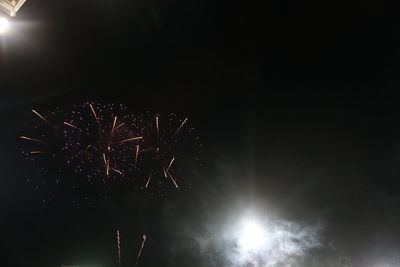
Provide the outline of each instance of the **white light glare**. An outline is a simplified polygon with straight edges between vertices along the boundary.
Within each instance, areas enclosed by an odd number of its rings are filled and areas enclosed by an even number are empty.
[[[9,26],[9,21],[5,18],[0,18],[0,34],[5,33],[7,30]]]
[[[241,249],[248,251],[255,252],[259,250],[265,245],[267,238],[267,234],[265,230],[261,224],[255,220],[252,219],[248,219],[243,222],[241,226],[238,243]]]

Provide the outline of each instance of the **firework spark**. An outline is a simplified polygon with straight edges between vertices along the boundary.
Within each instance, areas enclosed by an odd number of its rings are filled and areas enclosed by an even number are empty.
[[[72,128],[76,129],[80,131],[82,131],[82,129],[70,123],[66,122],[63,123],[63,124]]]
[[[136,147],[135,160],[134,165],[137,165],[137,163],[139,155],[139,145],[136,145]]]
[[[158,140],[159,137],[159,117],[157,116],[155,117],[156,123],[156,134]]]
[[[108,161],[104,152],[103,155],[103,159],[105,166],[106,174],[108,177],[109,173],[109,159]]]
[[[41,140],[37,139],[24,136],[20,136],[20,138],[26,140],[40,143],[45,144],[45,142]]]
[[[121,124],[116,127],[115,126],[115,131],[124,125],[125,125],[125,123],[121,123]]]
[[[98,125],[100,126],[100,124],[96,113],[92,105],[93,104],[89,104],[89,106],[93,114]]]
[[[119,230],[117,230],[116,235],[117,246],[117,250],[118,262],[120,266],[121,264],[121,253],[120,238],[120,234]]]
[[[121,175],[123,175],[123,174],[120,170],[113,168],[110,169],[117,173]]]
[[[166,170],[167,173],[170,169],[175,159],[175,157],[173,157],[168,166]]]
[[[140,136],[138,137],[134,137],[122,140],[121,143],[122,143],[133,141],[140,140],[143,138]]]
[[[179,133],[179,132],[187,121],[188,119],[189,118],[185,118],[184,120],[178,128],[174,134],[175,135]]]
[[[141,247],[138,253],[137,257],[137,261],[138,261],[140,257],[146,241],[147,240],[147,236],[144,234],[143,233]]]
[[[31,151],[30,154],[44,154],[48,152],[40,151]]]
[[[115,129],[117,119],[117,115],[116,117],[115,115],[112,128],[111,133],[112,134],[113,134]]]
[[[147,188],[150,182],[153,172],[152,170],[149,175],[146,183],[145,188]]]
[[[165,173],[168,174],[169,178],[170,178],[177,190],[178,188],[179,190],[179,187],[176,182],[172,175],[168,172]]]
[[[50,127],[51,125],[47,119],[39,113],[37,111],[33,110],[31,111],[41,119],[46,122]]]
[[[105,166],[107,166],[107,161],[105,153],[103,153],[103,158]]]

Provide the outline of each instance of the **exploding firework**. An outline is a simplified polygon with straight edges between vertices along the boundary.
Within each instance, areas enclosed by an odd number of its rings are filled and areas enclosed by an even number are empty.
[[[140,168],[142,180],[140,188],[153,194],[158,194],[163,195],[168,191],[178,190],[191,184],[188,178],[197,174],[200,164],[200,155],[202,152],[202,145],[199,138],[192,127],[188,118],[180,118],[174,114],[170,114],[166,116],[147,113],[141,121],[145,123],[143,128],[144,136],[143,148],[140,152]]]
[[[82,199],[90,203],[96,198],[107,199],[113,191],[118,199],[133,189],[156,195],[164,196],[167,192],[172,192],[191,185],[190,178],[197,175],[200,165],[200,155],[202,151],[202,145],[199,138],[192,127],[190,119],[186,117],[179,117],[174,114],[165,115],[146,113],[136,116],[130,113],[124,105],[91,103],[87,102],[67,109],[48,112],[36,109],[31,111],[36,125],[29,132],[25,132],[19,137],[25,146],[24,153],[26,159],[35,162],[37,169],[46,170],[57,170],[57,176],[50,174],[42,177],[55,177],[57,183],[63,184],[63,189],[57,188],[58,191],[67,189],[71,192],[67,195],[77,199]]]
[[[72,166],[75,173],[84,175],[89,181],[98,178],[107,184],[115,180],[128,179],[132,178],[137,165],[140,144],[143,138],[137,117],[128,114],[127,108],[122,105],[85,103],[81,106],[75,106],[69,117],[63,122],[66,127],[64,131],[66,142],[64,149],[67,157],[67,164]]]

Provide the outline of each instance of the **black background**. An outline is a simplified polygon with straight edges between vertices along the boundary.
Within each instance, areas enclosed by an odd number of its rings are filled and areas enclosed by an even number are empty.
[[[284,218],[296,221],[319,221],[324,227],[322,249],[312,252],[304,266],[369,266],[385,260],[388,264],[399,261],[399,244],[400,198],[398,186],[400,136],[398,99],[395,92],[398,87],[399,25],[395,19],[395,9],[383,1],[275,1],[261,3],[249,1],[127,1],[123,0],[39,1],[28,0],[12,23],[10,32],[0,37],[0,114],[1,130],[0,138],[0,266],[58,266],[62,264],[116,266],[115,231],[120,229],[123,249],[123,265],[133,266],[143,232],[148,233],[149,237],[139,266],[213,266],[194,249],[178,249],[191,242],[180,232],[183,225],[197,232],[215,216],[221,217],[236,207],[251,205],[271,207]],[[31,108],[49,109],[87,100],[124,103],[134,112],[152,111],[188,114],[205,144],[204,167],[191,188],[163,199],[146,197],[133,192],[121,202],[72,203],[67,193],[60,192],[55,203],[43,202],[47,195],[34,189],[26,180],[28,171],[20,157],[20,134],[32,123]]]

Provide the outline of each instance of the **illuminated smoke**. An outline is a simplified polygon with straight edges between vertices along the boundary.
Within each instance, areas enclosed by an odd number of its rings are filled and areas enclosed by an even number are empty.
[[[265,240],[256,251],[254,250],[243,249],[240,245],[241,233],[240,227],[235,226],[229,229],[230,233],[226,232],[225,237],[232,245],[226,252],[227,259],[231,262],[232,266],[246,266],[250,264],[258,266],[297,266],[298,259],[304,256],[308,250],[320,246],[319,235],[319,228],[316,227],[304,226],[291,222],[280,220],[268,219],[261,222],[265,232]],[[259,235],[256,240],[260,240]]]
[[[242,222],[229,222],[217,227],[208,227],[209,233],[195,234],[196,246],[199,251],[201,257],[207,262],[208,266],[245,267],[251,266],[264,267],[303,267],[302,261],[308,254],[310,250],[321,247],[320,234],[321,230],[321,226],[304,226],[297,223],[278,219],[269,219],[260,220],[260,226],[264,230],[248,231],[265,235],[263,238],[257,237],[256,240],[258,242],[257,246],[249,246],[247,242],[243,243],[243,229],[241,226]]]

